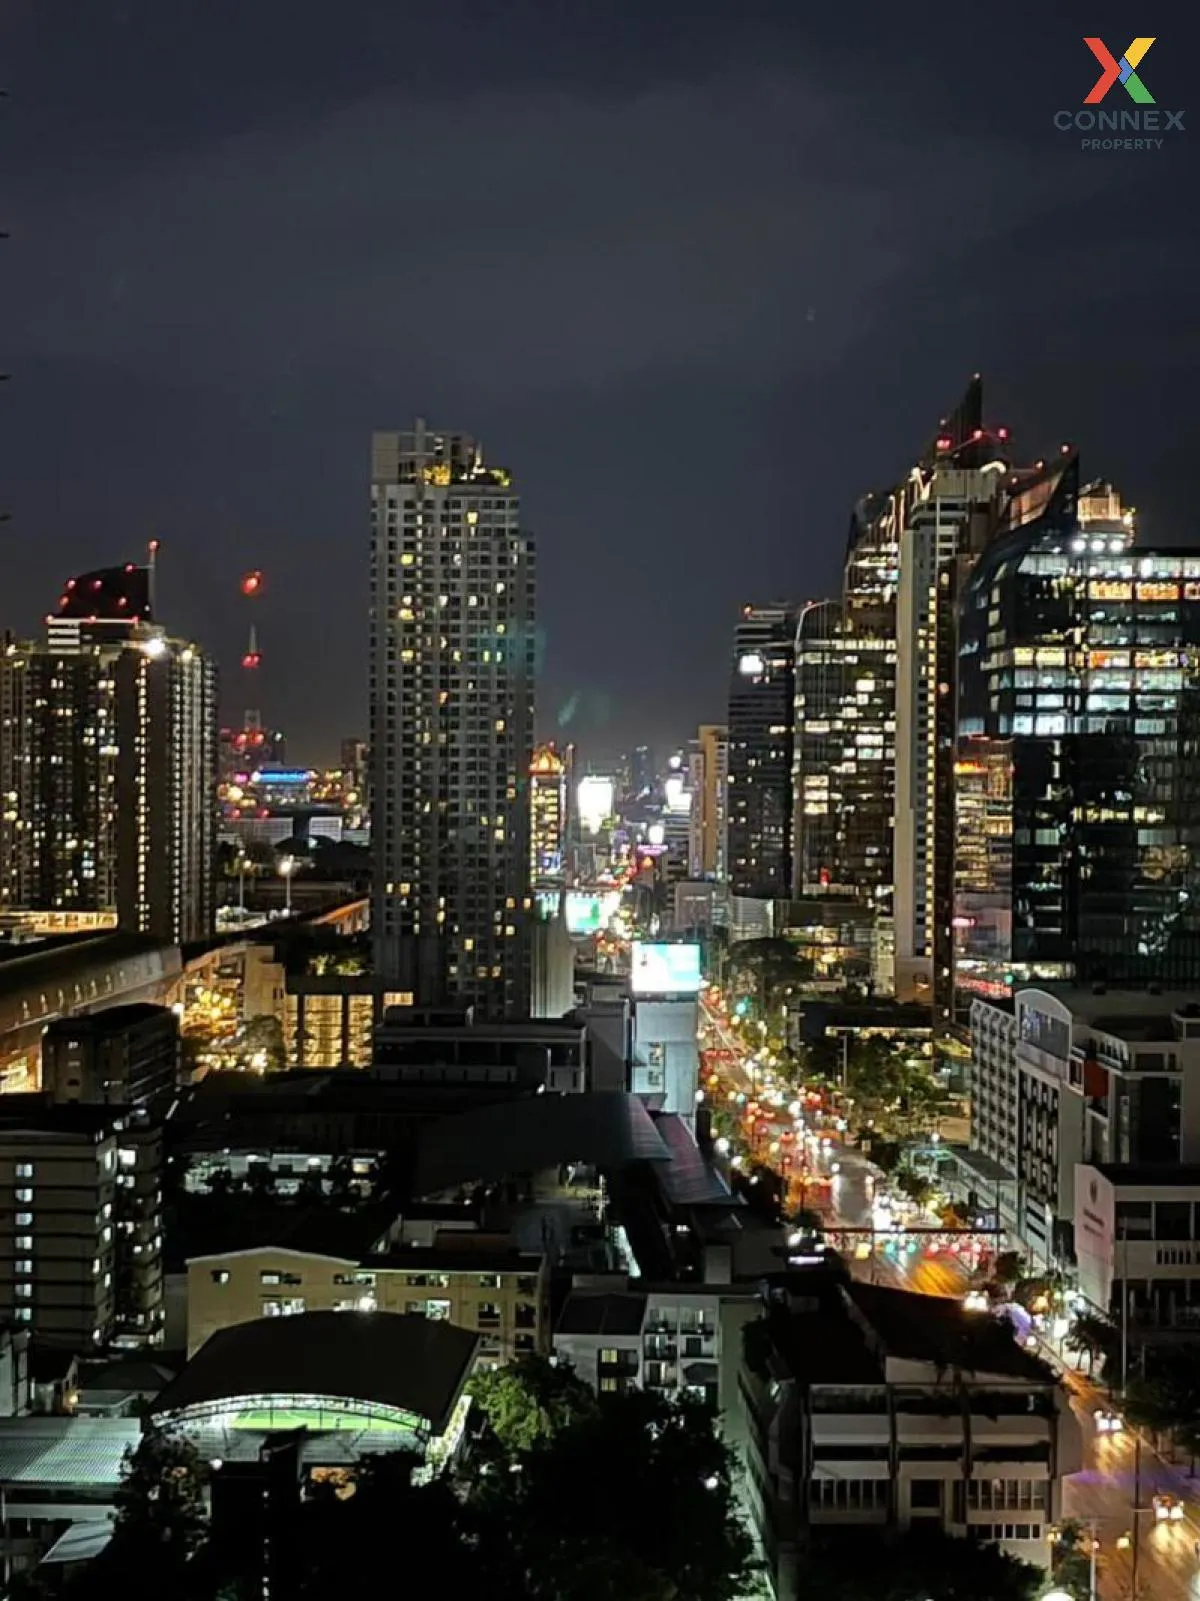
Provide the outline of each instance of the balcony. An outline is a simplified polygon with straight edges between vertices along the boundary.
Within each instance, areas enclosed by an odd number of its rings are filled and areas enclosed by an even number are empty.
[[[657,1337],[646,1338],[644,1349],[644,1353],[647,1360],[670,1364],[674,1364],[678,1358],[678,1347],[673,1343]]]

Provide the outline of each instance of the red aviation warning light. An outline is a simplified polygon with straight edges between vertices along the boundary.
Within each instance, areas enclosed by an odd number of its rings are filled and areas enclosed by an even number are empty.
[[[260,593],[263,585],[263,573],[259,570],[254,570],[245,574],[241,580],[241,593],[248,597],[252,597]]]
[[[243,656],[242,661],[242,668],[248,670],[253,670],[258,668],[261,663],[261,654],[256,650],[247,651]]]

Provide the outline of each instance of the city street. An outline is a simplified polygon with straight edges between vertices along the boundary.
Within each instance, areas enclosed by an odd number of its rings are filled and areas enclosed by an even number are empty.
[[[1098,1541],[1098,1601],[1133,1601],[1133,1515],[1135,1451],[1132,1433],[1098,1435],[1093,1413],[1109,1402],[1105,1391],[1069,1366],[1062,1370],[1082,1432],[1084,1469],[1064,1482],[1064,1518],[1094,1523]],[[1137,1601],[1200,1601],[1200,1511],[1195,1490],[1180,1468],[1165,1464],[1145,1445],[1141,1453]],[[854,1276],[927,1294],[962,1297],[970,1278],[962,1262],[948,1255],[875,1251],[860,1261],[851,1248],[844,1253]],[[862,1153],[837,1141],[809,1159],[813,1172],[832,1175],[826,1212],[828,1229],[871,1227],[872,1195],[879,1175]],[[747,1067],[748,1051],[726,1020],[702,998],[701,1020],[711,1046],[729,1054],[722,1068],[730,1083],[753,1095],[760,1087],[758,1076]],[[1183,1523],[1156,1523],[1152,1503],[1155,1494],[1175,1495],[1188,1506]],[[1058,1355],[1047,1347],[1043,1354],[1060,1368]],[[1130,1537],[1127,1549],[1117,1547],[1122,1537]]]

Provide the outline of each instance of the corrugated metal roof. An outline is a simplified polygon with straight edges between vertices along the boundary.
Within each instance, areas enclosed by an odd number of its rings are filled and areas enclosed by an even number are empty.
[[[640,1099],[630,1093],[601,1091],[582,1094],[543,1094],[518,1101],[489,1105],[433,1124],[421,1130],[416,1189],[418,1196],[427,1196],[471,1182],[495,1182],[516,1173],[545,1171],[566,1162],[583,1162],[608,1171],[641,1161],[667,1162],[671,1154]]]
[[[26,1418],[0,1420],[0,1483],[34,1485],[115,1485],[118,1481],[125,1448],[136,1445],[142,1430],[136,1419]]]
[[[72,1524],[55,1542],[42,1559],[42,1565],[88,1561],[99,1555],[110,1543],[113,1531],[113,1522],[110,1516],[102,1520],[93,1520]]]

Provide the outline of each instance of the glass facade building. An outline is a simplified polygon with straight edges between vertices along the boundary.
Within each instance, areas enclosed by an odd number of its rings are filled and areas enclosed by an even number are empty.
[[[974,996],[1002,996],[1031,981],[1064,978],[1121,985],[1183,986],[1200,981],[1200,551],[1138,549],[1132,517],[1107,483],[1079,487],[1078,461],[1069,456],[1034,484],[1014,487],[1007,516],[965,585],[961,610],[956,765],[955,970],[960,1009]]]
[[[735,896],[768,900],[787,899],[791,888],[793,717],[796,616],[791,606],[744,606],[736,626],[729,695],[727,848],[729,884]]]

